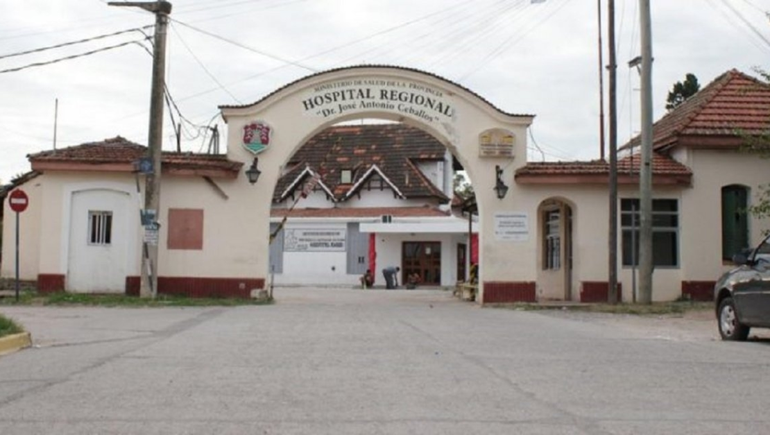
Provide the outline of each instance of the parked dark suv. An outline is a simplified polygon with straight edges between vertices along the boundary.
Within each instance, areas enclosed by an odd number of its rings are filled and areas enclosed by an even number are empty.
[[[716,313],[720,334],[723,340],[732,340],[741,341],[747,338],[750,327],[770,327],[770,235],[755,249],[750,249],[735,255],[732,260],[738,267],[724,274],[716,283],[715,290]]]

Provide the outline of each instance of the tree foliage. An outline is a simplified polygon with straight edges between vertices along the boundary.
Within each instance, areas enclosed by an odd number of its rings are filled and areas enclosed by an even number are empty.
[[[742,151],[754,154],[763,159],[770,159],[770,129],[759,134],[750,134],[740,131],[739,133],[743,139]],[[758,186],[758,191],[754,200],[748,208],[748,212],[752,214],[755,218],[762,219],[770,218],[770,183]],[[766,85],[770,86],[770,72],[758,68],[754,71],[761,76]]]
[[[696,76],[691,73],[687,73],[684,81],[677,82],[673,85],[672,89],[668,94],[666,108],[667,110],[671,110],[678,106],[700,90],[700,85]]]
[[[455,193],[462,199],[465,200],[475,195],[474,191],[472,186],[467,178],[464,173],[459,172],[454,175],[453,184]]]

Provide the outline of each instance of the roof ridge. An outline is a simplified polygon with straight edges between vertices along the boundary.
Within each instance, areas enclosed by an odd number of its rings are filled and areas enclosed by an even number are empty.
[[[409,167],[415,172],[417,173],[418,178],[422,181],[423,185],[431,191],[437,196],[442,199],[449,199],[449,197],[429,180],[425,174],[415,165],[411,158],[405,157],[404,159]]]

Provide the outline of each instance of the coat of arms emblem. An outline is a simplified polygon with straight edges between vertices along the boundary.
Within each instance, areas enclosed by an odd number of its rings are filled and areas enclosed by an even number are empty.
[[[255,121],[244,126],[243,139],[243,143],[244,147],[253,153],[257,154],[265,150],[269,146],[272,132],[272,128],[267,123],[260,121]]]

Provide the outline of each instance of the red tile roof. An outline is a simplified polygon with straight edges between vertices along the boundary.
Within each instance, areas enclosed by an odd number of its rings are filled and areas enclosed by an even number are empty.
[[[653,147],[657,150],[664,149],[679,145],[699,147],[725,147],[734,148],[743,144],[741,134],[757,134],[766,133],[770,127],[770,86],[737,70],[733,69],[721,75],[697,93],[655,123],[653,127]],[[642,139],[638,136],[620,149],[626,149],[639,146]]]
[[[444,202],[450,202],[449,198],[428,179],[417,167],[417,163],[427,161],[443,161],[446,149],[442,143],[424,131],[401,124],[372,124],[368,125],[342,126],[330,127],[313,137],[296,152],[289,162],[292,169],[279,179],[273,199],[279,203],[286,198],[281,196],[292,184],[306,166],[321,174],[323,183],[334,193],[336,201],[343,201],[355,192],[350,190],[356,187],[360,188],[366,183],[360,183],[363,176],[380,176],[375,172],[369,171],[374,165],[405,198],[434,198]],[[344,184],[340,183],[342,170],[352,170],[352,182]]]
[[[50,150],[28,155],[33,168],[48,169],[62,169],[71,168],[73,164],[82,169],[84,164],[96,170],[132,171],[134,162],[146,155],[147,150],[145,146],[134,143],[124,138],[118,136],[113,138],[55,150]],[[232,174],[236,176],[244,163],[231,161],[224,155],[216,155],[168,152],[164,151],[162,155],[162,163],[164,171],[184,173],[212,174],[218,172]]]
[[[515,177],[517,183],[537,183],[560,184],[567,183],[590,184],[607,184],[609,179],[609,164],[605,161],[598,160],[585,162],[532,162],[517,170]],[[653,182],[659,184],[690,184],[692,172],[689,168],[668,156],[658,153],[653,153],[652,167],[653,171]],[[618,160],[618,174],[633,176],[618,180],[621,183],[635,183],[638,179],[640,156],[638,154]]]
[[[444,217],[449,216],[449,212],[444,212],[435,208],[425,206],[421,207],[383,207],[361,208],[307,208],[290,210],[288,209],[271,209],[271,217],[282,217],[287,216],[293,218],[377,218],[383,215],[390,215],[394,217]]]

